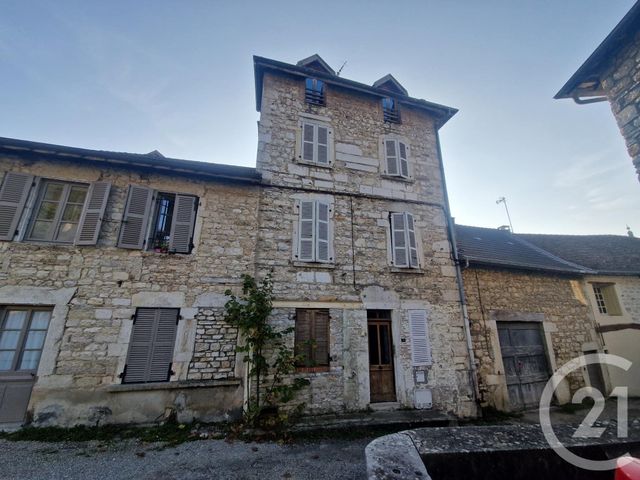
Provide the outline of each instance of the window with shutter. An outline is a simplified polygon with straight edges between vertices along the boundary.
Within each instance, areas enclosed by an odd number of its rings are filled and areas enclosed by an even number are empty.
[[[382,99],[383,118],[384,122],[395,123],[401,123],[400,114],[397,104],[396,100],[390,97],[386,97]]]
[[[298,240],[297,238],[298,248],[296,258],[301,261],[310,262],[329,262],[333,261],[331,249],[331,225],[330,221],[331,209],[329,203],[323,201],[309,200],[301,200],[298,205],[299,213]]]
[[[152,308],[138,308],[135,315],[133,328],[123,378],[123,383],[139,383],[164,382],[170,380],[177,325],[179,314],[179,309]]]
[[[142,249],[144,245],[146,232],[151,210],[153,194],[153,190],[144,186],[134,185],[130,185],[129,189],[127,202],[124,213],[119,238],[118,246],[122,248],[135,249]]]
[[[190,253],[193,246],[193,233],[196,215],[197,201],[196,197],[181,195],[176,195],[171,229],[169,251],[179,253]]]
[[[411,213],[405,212],[403,213],[391,213],[390,216],[392,260],[394,266],[403,268],[408,267],[415,268],[419,268],[419,260],[416,236],[414,217]]]
[[[324,82],[320,80],[311,78],[307,78],[305,81],[305,99],[306,103],[317,105],[325,105]]]
[[[432,359],[431,348],[428,330],[427,315],[425,310],[408,310],[411,336],[412,358],[412,366],[424,366],[432,364]]]
[[[298,369],[305,371],[326,371],[329,369],[330,357],[329,334],[330,320],[329,311],[325,309],[296,309],[295,337],[295,352],[298,357]]]
[[[16,172],[6,172],[0,190],[0,240],[12,240],[14,236],[34,179],[32,175]]]
[[[614,316],[618,316],[622,315],[622,311],[620,305],[615,289],[614,284],[593,284],[592,286],[599,313]]]
[[[301,146],[300,159],[305,162],[313,163],[322,166],[328,166],[332,163],[331,154],[331,132],[328,126],[305,121],[301,125]]]
[[[95,245],[97,242],[111,186],[109,182],[95,182],[90,185],[87,197],[81,217],[75,241],[76,245]]]
[[[386,167],[385,171],[387,175],[405,178],[410,178],[409,172],[408,155],[408,150],[407,146],[404,142],[394,139],[386,139],[383,141],[384,145],[385,161]]]

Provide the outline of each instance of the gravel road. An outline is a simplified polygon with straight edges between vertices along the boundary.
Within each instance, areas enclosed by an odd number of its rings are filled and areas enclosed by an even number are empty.
[[[204,440],[186,443],[175,447],[163,448],[155,444],[146,444],[135,441],[108,443],[94,441],[81,443],[71,442],[57,443],[0,441],[0,479],[76,479],[81,480],[102,479],[172,480],[198,479],[365,479],[364,447],[373,439],[353,440],[324,440],[300,442],[289,445],[279,445],[275,443],[228,443],[223,440]]]

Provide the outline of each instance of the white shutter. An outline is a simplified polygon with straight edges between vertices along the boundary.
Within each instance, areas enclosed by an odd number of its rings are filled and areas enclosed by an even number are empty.
[[[153,190],[144,186],[130,185],[128,197],[123,217],[118,244],[120,248],[143,249],[148,222],[151,212]]]
[[[413,215],[409,213],[405,213],[406,219],[405,223],[407,227],[408,244],[409,258],[409,266],[416,268],[419,266],[418,259],[417,247],[415,230],[414,219]]]
[[[2,185],[0,189],[0,240],[12,240],[16,232],[17,227],[34,179],[33,175],[15,172],[7,172],[4,177]]]
[[[329,165],[328,146],[328,137],[329,135],[327,127],[320,126],[316,125],[317,136],[316,134],[317,146],[316,144],[317,149],[316,162],[322,165]]]
[[[402,142],[398,142],[398,146],[400,165],[400,175],[405,178],[409,177],[408,165],[407,156],[407,150],[406,145]]]
[[[75,242],[76,245],[95,245],[97,242],[111,186],[110,182],[92,182],[89,188],[77,231]]]
[[[396,140],[385,140],[385,148],[386,166],[387,174],[392,175],[399,175],[398,164],[398,159],[396,145]]]
[[[317,208],[316,225],[317,225],[316,230],[317,237],[316,238],[316,260],[320,262],[327,262],[330,260],[329,255],[329,204],[319,201],[315,203]]]
[[[315,149],[315,144],[316,136],[315,125],[308,123],[303,123],[302,132],[302,159],[306,161],[313,162],[315,161],[314,155]]]
[[[412,358],[412,366],[424,366],[432,364],[432,357],[431,348],[428,330],[427,315],[425,310],[408,310],[411,336]]]
[[[398,267],[405,267],[410,266],[408,262],[406,232],[405,217],[405,213],[391,213],[391,239],[393,259],[393,264]]]
[[[169,251],[179,253],[190,253],[192,246],[192,238],[196,215],[197,197],[185,195],[176,195],[175,199],[173,215],[170,236]]]
[[[300,201],[299,212],[298,251],[298,259],[302,261],[314,261],[315,229],[315,218],[316,210],[314,201]]]

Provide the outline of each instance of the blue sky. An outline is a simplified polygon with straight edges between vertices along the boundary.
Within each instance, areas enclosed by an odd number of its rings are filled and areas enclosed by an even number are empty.
[[[640,235],[640,187],[608,103],[581,106],[551,98],[633,4],[633,0],[435,2],[324,1],[310,11],[302,2],[184,1],[0,1],[0,136],[91,148],[144,153],[158,148],[165,156],[255,166],[257,135],[252,60],[254,54],[293,63],[316,52],[336,69],[346,61],[342,76],[369,84],[391,72],[413,96],[456,107],[461,110],[440,132],[453,215],[459,223],[493,227],[507,223],[503,207],[494,200],[506,195],[516,232],[624,234],[627,223]]]

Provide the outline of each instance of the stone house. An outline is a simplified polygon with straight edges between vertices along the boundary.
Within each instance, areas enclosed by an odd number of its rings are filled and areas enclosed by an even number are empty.
[[[568,361],[584,353],[604,352],[590,306],[582,290],[584,275],[595,272],[583,266],[564,260],[537,247],[517,235],[502,230],[456,225],[456,237],[463,268],[464,285],[477,367],[481,404],[503,410],[514,410],[537,407],[543,389],[554,371]],[[596,384],[601,376],[593,377],[599,372],[585,369],[571,375],[557,387],[555,397],[560,404],[571,401],[571,394],[583,386]]]
[[[475,415],[474,378],[470,334],[461,304],[461,293],[437,132],[456,110],[412,97],[390,74],[371,86],[340,78],[317,54],[294,65],[258,57],[254,58],[257,102],[260,113],[257,169],[165,158],[156,151],[146,155],[82,149],[0,138],[0,424],[30,422],[36,425],[148,422],[174,413],[180,421],[224,419],[239,412],[251,390],[242,361],[235,353],[238,331],[223,322],[224,290],[238,288],[244,273],[273,276],[275,296],[273,323],[296,329],[289,341],[305,359],[296,373],[312,380],[302,396],[311,413],[350,411],[368,408],[435,408],[461,416]]]
[[[636,2],[632,8],[589,57],[571,77],[556,95],[555,99],[572,98],[577,104],[585,104],[603,101],[609,101],[614,115],[623,136],[637,172],[640,178],[640,2]]]

